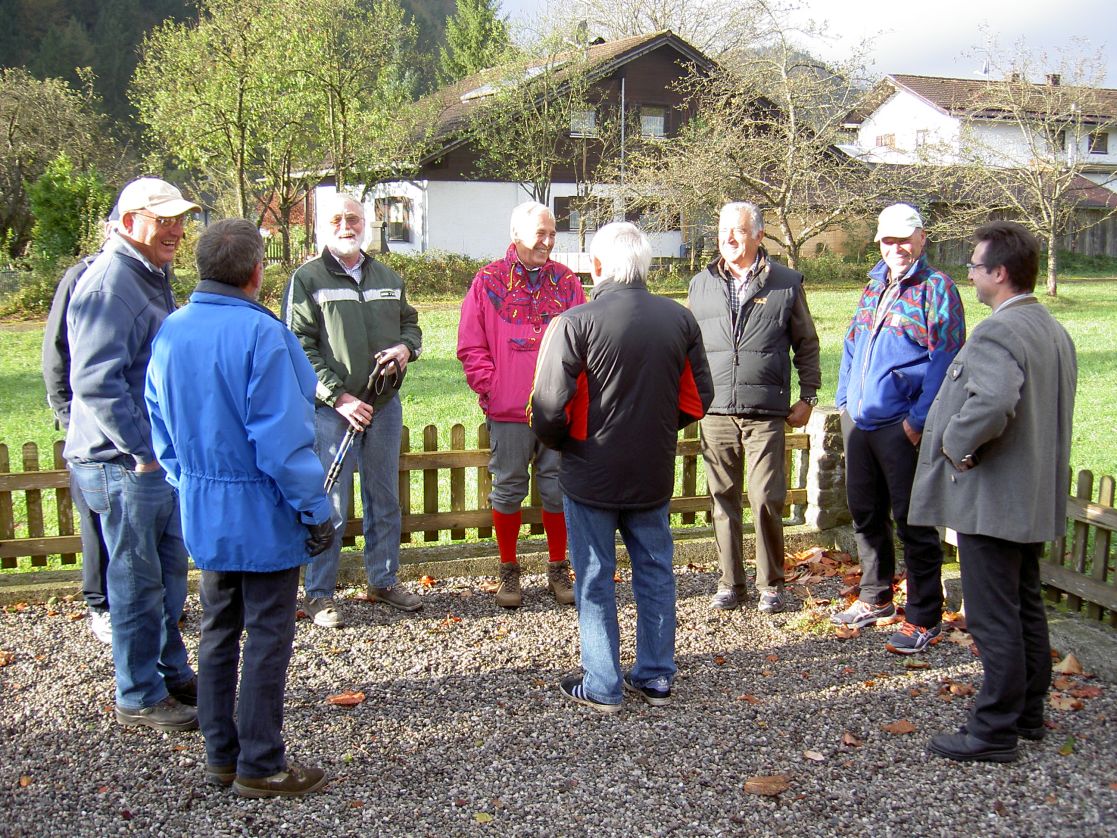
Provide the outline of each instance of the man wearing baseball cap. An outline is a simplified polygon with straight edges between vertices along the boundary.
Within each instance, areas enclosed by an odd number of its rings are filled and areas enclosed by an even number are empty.
[[[196,729],[197,682],[178,628],[186,593],[187,560],[176,497],[154,455],[144,388],[152,341],[164,319],[176,308],[167,273],[183,236],[187,214],[201,210],[174,186],[156,178],[141,178],[128,183],[118,198],[119,219],[112,242],[86,271],[69,304],[67,322],[71,355],[70,382],[73,396],[65,449],[75,482],[92,511],[99,516],[108,553],[107,587],[112,609],[112,648],[116,679],[116,720],[122,724],[147,726],[162,730]]]
[[[922,218],[914,207],[899,202],[881,211],[875,236],[883,258],[871,271],[845,339],[836,397],[841,417],[846,456],[847,495],[862,572],[859,599],[831,619],[835,624],[858,628],[892,620],[896,615],[892,587],[895,564],[892,520],[903,545],[907,582],[907,603],[903,625],[887,640],[886,649],[899,654],[915,654],[939,639],[943,601],[941,583],[942,550],[937,528],[908,524],[908,509],[920,442],[927,414],[952,360],[965,340],[964,312],[955,284],[949,276],[929,266],[923,253],[927,241]]]

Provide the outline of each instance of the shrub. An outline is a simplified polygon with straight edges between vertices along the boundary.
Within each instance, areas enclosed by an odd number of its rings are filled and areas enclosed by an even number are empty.
[[[377,259],[400,274],[405,281],[408,295],[412,300],[427,300],[435,298],[450,298],[459,299],[465,294],[478,270],[487,264],[487,260],[470,258],[466,256],[437,251],[423,254],[389,253],[375,255]]]
[[[99,248],[103,238],[103,221],[112,205],[113,196],[105,185],[99,172],[92,167],[78,174],[64,151],[49,164],[43,174],[27,187],[28,199],[34,220],[32,252],[42,259],[75,258],[84,249],[92,252]]]
[[[30,264],[15,272],[17,287],[0,301],[0,318],[11,319],[44,319],[49,311],[56,287],[62,275],[75,260],[32,254]]]

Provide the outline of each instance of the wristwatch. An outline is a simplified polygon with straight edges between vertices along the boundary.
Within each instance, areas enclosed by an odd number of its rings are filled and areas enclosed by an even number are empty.
[[[817,406],[819,400],[816,394],[813,396],[803,396],[800,400],[812,407]]]

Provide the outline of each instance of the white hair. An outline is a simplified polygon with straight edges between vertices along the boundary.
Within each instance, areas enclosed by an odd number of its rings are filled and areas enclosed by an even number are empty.
[[[344,211],[345,206],[350,202],[357,207],[362,218],[366,218],[366,210],[362,201],[354,195],[342,190],[338,190],[327,198],[322,202],[321,211],[324,218],[329,218],[329,216],[338,210]]]
[[[742,215],[747,215],[749,219],[750,233],[754,236],[759,235],[764,229],[764,222],[762,212],[755,203],[739,201],[725,204],[719,214],[719,219],[732,212],[738,218]]]
[[[510,236],[513,241],[524,241],[534,238],[534,228],[530,232],[527,228],[539,214],[546,213],[551,216],[551,210],[545,205],[535,201],[527,201],[518,205],[513,209],[510,220]]]
[[[642,282],[646,278],[651,262],[651,245],[645,234],[635,225],[629,222],[613,222],[601,227],[593,237],[590,247],[590,256],[601,263],[603,278],[626,284]]]

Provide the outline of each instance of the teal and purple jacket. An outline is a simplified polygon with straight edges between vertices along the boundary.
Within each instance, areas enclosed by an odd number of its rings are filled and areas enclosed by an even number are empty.
[[[923,255],[900,281],[902,289],[883,314],[877,318],[878,304],[888,285],[888,268],[882,259],[872,270],[845,339],[836,395],[836,406],[845,410],[861,430],[874,430],[907,419],[913,430],[920,431],[948,368],[966,339],[963,307],[954,281],[947,275],[930,267]]]

